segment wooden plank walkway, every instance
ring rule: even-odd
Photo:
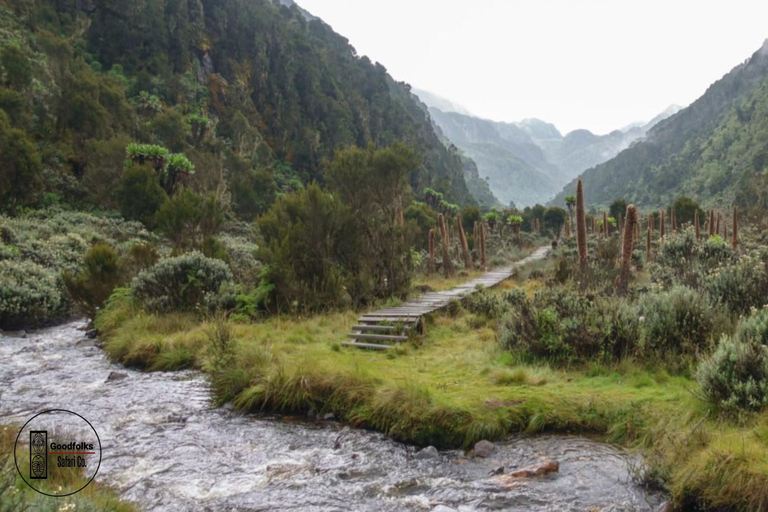
[[[477,292],[479,288],[491,288],[508,279],[520,268],[530,263],[543,259],[550,252],[550,246],[540,248],[528,257],[509,266],[493,270],[450,290],[438,292],[430,292],[398,306],[368,313],[360,317],[349,337],[355,340],[341,345],[361,348],[387,350],[391,345],[369,343],[371,341],[405,341],[409,332],[420,332],[423,326],[422,317],[446,307],[450,302]],[[358,343],[357,340],[363,340],[367,343]]]

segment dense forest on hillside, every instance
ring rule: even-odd
[[[348,42],[319,20],[307,21],[298,8],[276,5],[267,0],[221,2],[200,0],[152,0],[136,3],[106,1],[1,0],[0,26],[0,136],[1,140],[0,193],[3,211],[14,213],[20,208],[61,202],[79,208],[118,209],[126,148],[132,142],[157,144],[188,158],[195,171],[190,184],[197,191],[218,191],[219,196],[231,196],[232,211],[246,221],[267,210],[277,196],[316,181],[323,185],[325,163],[341,146],[388,146],[399,140],[415,148],[419,162],[408,179],[415,192],[434,187],[455,203],[474,204],[465,184],[462,160],[440,143],[426,115],[410,93],[409,86],[395,82],[381,65],[357,56]]]
[[[683,194],[697,198],[705,205],[735,204],[746,209],[755,208],[765,209],[768,204],[766,192],[768,188],[768,117],[768,43],[749,59],[711,86],[704,95],[690,106],[652,129],[647,139],[636,144],[608,162],[583,173],[587,203],[605,205],[617,197],[650,207],[664,205]],[[574,181],[551,203],[561,204],[566,194],[573,194],[577,185]]]

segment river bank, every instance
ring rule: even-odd
[[[663,498],[633,483],[630,468],[640,463],[638,457],[607,445],[579,437],[555,436],[513,438],[496,444],[496,451],[488,458],[469,457],[463,450],[447,450],[417,456],[418,448],[398,443],[377,432],[345,428],[339,422],[240,414],[229,407],[211,407],[211,389],[204,375],[192,370],[150,373],[132,370],[110,362],[94,341],[85,339],[78,323],[29,333],[27,338],[0,337],[0,383],[5,391],[0,399],[0,421],[19,423],[36,411],[65,403],[91,420],[103,441],[104,457],[97,481],[114,489],[131,507],[158,511],[315,509],[322,510],[352,509],[371,511],[489,509],[524,511],[611,509],[655,512]],[[543,478],[524,480],[508,486],[495,475],[502,467],[507,473],[544,459],[550,457],[560,462],[559,473]],[[78,372],[72,372],[72,361],[78,361]],[[81,507],[79,501],[76,510],[103,510]],[[40,387],[38,382],[57,383]]]
[[[273,318],[257,324],[221,326],[185,315],[153,316],[137,311],[128,300],[113,304],[97,322],[105,341],[105,350],[115,361],[149,370],[196,368],[210,373],[218,403],[230,402],[241,411],[332,415],[351,426],[374,429],[402,442],[449,448],[468,448],[481,439],[498,440],[517,433],[591,433],[605,441],[636,448],[646,455],[648,463],[640,478],[649,485],[666,487],[676,508],[759,510],[768,500],[768,448],[767,414],[749,417],[739,424],[711,417],[704,404],[694,396],[694,381],[627,360],[615,365],[559,370],[543,365],[519,364],[511,354],[498,351],[493,326],[464,310],[434,317],[424,338],[383,354],[341,348],[340,342],[357,314],[339,313],[303,319]],[[214,369],[211,339],[227,336],[234,353],[225,368]],[[504,283],[496,294],[518,285],[534,290],[543,283],[530,280]]]

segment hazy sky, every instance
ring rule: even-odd
[[[554,123],[563,133],[576,128],[587,128],[601,134],[637,121],[647,121],[673,103],[686,106],[701,95],[709,85],[754,53],[768,36],[768,2],[759,0],[302,0],[297,2],[346,37],[360,54],[382,63],[396,79],[443,96],[469,109],[478,116],[501,121],[514,121],[533,116]]]

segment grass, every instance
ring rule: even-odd
[[[229,358],[213,357],[210,338],[214,324],[183,315],[159,317],[133,310],[127,298],[107,309],[97,321],[111,358],[148,369],[198,368],[208,372],[220,403],[231,401],[241,410],[306,414],[310,410],[330,412],[351,425],[375,429],[403,442],[442,447],[468,447],[480,439],[498,440],[512,433],[594,433],[604,440],[643,450],[648,464],[641,477],[650,484],[662,477],[676,507],[688,509],[759,510],[768,508],[768,413],[745,417],[736,422],[714,418],[694,394],[695,382],[630,360],[612,365],[592,365],[586,368],[559,369],[521,364],[513,354],[498,351],[493,323],[461,310],[457,316],[437,315],[430,319],[426,337],[383,354],[340,347],[340,343],[359,315],[353,311],[306,318],[274,317],[261,323],[245,325],[226,323]],[[526,278],[527,274],[504,283],[495,293],[519,284],[531,294],[544,283]]]
[[[0,429],[0,509],[4,512],[15,512],[30,511],[51,512],[65,510],[93,512],[107,511],[112,512],[134,512],[138,510],[133,504],[119,500],[112,490],[98,483],[98,477],[80,492],[64,498],[55,498],[37,493],[26,484],[18,473],[14,463],[13,452],[18,428],[4,425]],[[83,476],[67,472],[53,472],[41,487],[46,493],[55,494],[64,489],[79,488],[87,482]],[[21,471],[28,472],[28,459],[21,456],[19,460]]]

